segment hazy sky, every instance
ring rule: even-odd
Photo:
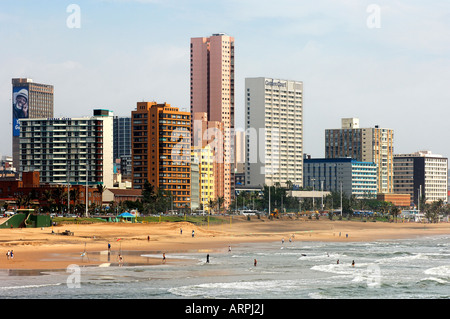
[[[55,117],[71,117],[90,116],[94,108],[106,108],[121,116],[129,116],[138,101],[166,102],[185,110],[189,109],[189,59],[190,39],[222,32],[235,37],[236,127],[244,127],[244,78],[261,76],[304,81],[304,152],[316,157],[324,157],[324,131],[328,128],[339,128],[342,117],[359,117],[361,127],[379,126],[394,129],[394,153],[407,153],[425,149],[449,157],[450,90],[450,1],[394,1],[319,0],[313,1],[287,0],[185,0],[98,0],[82,1],[0,0],[0,109],[1,155],[11,155],[12,77],[28,77],[39,83],[53,84],[55,91]],[[80,8],[78,21],[75,11],[67,10],[72,3]]]

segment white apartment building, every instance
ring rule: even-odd
[[[89,185],[102,184],[108,188],[113,187],[113,112],[108,110],[94,110],[94,115],[90,117],[70,118],[48,118],[20,119],[20,172],[40,171],[40,183],[73,184],[86,184],[86,179]]]
[[[447,201],[448,173],[448,159],[438,154],[434,154],[430,151],[420,151],[410,154],[400,154],[394,155],[394,193],[410,194],[415,204],[418,204],[417,198],[420,194],[425,197],[425,201],[429,203],[440,200]]]
[[[278,182],[284,187],[289,180],[294,185],[303,186],[303,82],[262,77],[245,79],[245,95],[246,129],[245,133],[246,145],[245,154],[246,152],[245,175],[246,185],[273,185]]]

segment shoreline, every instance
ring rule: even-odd
[[[73,264],[80,266],[118,266],[117,254],[122,251],[125,265],[159,265],[163,263],[173,264],[185,259],[172,258],[171,254],[191,252],[227,252],[229,246],[248,243],[288,241],[290,236],[295,241],[346,242],[370,242],[389,239],[411,239],[425,236],[450,235],[450,223],[429,224],[346,221],[314,220],[281,220],[253,219],[249,221],[245,218],[233,217],[232,223],[226,220],[221,224],[199,226],[186,222],[171,222],[140,224],[122,223],[107,223],[80,225],[66,225],[44,228],[0,229],[0,269],[14,271],[62,270]],[[14,259],[7,259],[6,253],[9,249],[14,251]],[[66,230],[73,232],[73,236],[61,235]],[[142,257],[141,252],[155,257]],[[108,242],[111,246],[111,251],[108,256]],[[163,262],[163,253],[167,255]],[[86,251],[88,255],[80,255]],[[195,236],[191,237],[194,229]]]

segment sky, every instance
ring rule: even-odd
[[[12,78],[27,77],[38,83],[54,85],[54,117],[76,117],[91,116],[94,108],[108,108],[119,116],[130,116],[139,101],[166,102],[183,110],[189,111],[189,97],[190,38],[205,37],[222,32],[235,37],[235,87],[236,127],[244,127],[244,86],[246,77],[267,77],[303,81],[304,152],[315,157],[324,157],[324,143],[325,129],[340,128],[341,118],[358,117],[361,127],[378,127],[394,129],[394,150],[396,154],[428,150],[446,157],[450,156],[450,126],[448,122],[450,115],[450,1],[344,0],[225,0],[69,0],[0,0],[0,135],[0,155],[11,155],[12,117]]]

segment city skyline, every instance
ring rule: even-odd
[[[0,5],[0,37],[3,45],[0,54],[0,66],[3,71],[0,81],[1,108],[7,113],[0,121],[0,132],[7,137],[0,146],[0,155],[11,155],[11,79],[25,77],[54,86],[54,117],[88,116],[96,108],[110,109],[118,116],[130,116],[138,101],[165,101],[189,112],[189,42],[192,37],[201,37],[223,32],[235,38],[236,73],[235,78],[236,127],[244,128],[245,77],[269,77],[300,80],[304,83],[304,152],[315,157],[323,157],[325,129],[339,128],[341,118],[358,117],[363,127],[381,126],[395,130],[394,153],[410,153],[425,149],[448,157],[448,148],[441,141],[448,133],[445,120],[450,111],[444,106],[450,95],[444,87],[450,76],[450,64],[448,59],[450,34],[445,12],[449,12],[450,5],[441,1],[425,4],[416,1],[388,3],[383,1],[376,2],[374,8],[371,1],[322,1],[312,4],[301,1],[282,1],[275,4],[268,1],[213,1],[206,3],[199,1],[124,1],[76,1],[79,11],[79,28],[69,20],[76,11],[68,4],[49,1],[6,3]],[[424,110],[430,115],[430,121],[424,119]]]

